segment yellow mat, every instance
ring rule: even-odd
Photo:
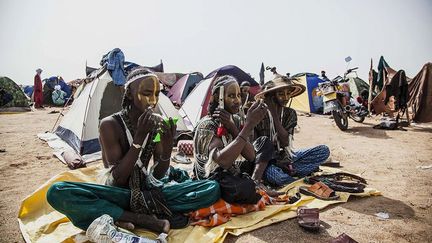
[[[85,241],[85,233],[81,230],[73,226],[71,222],[62,214],[56,211],[50,206],[46,200],[46,192],[52,183],[59,181],[95,182],[103,167],[101,163],[90,167],[77,170],[64,172],[52,178],[33,193],[23,200],[18,216],[19,225],[23,236],[26,242],[81,242]],[[232,217],[230,221],[222,225],[216,227],[210,228],[199,226],[192,226],[179,230],[170,230],[168,238],[168,242],[222,242],[228,234],[239,235],[277,222],[296,217],[296,210],[298,206],[305,205],[312,207],[321,209],[332,204],[347,202],[350,195],[363,196],[372,196],[381,195],[380,191],[370,188],[366,188],[364,193],[353,194],[349,193],[338,193],[341,199],[333,201],[323,201],[307,196],[302,196],[301,200],[294,205],[275,205],[267,206],[265,210],[235,217]],[[303,185],[302,181],[299,180],[282,189],[283,191]],[[151,232],[137,231],[133,233],[145,236],[152,237],[157,236]],[[326,172],[336,172],[340,170],[323,167]]]

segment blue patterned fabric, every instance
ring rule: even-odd
[[[320,164],[324,163],[330,155],[330,149],[325,145],[321,145],[314,147],[305,149],[301,149],[294,152],[292,159],[293,159],[293,166],[296,172],[296,176],[301,178],[306,176],[310,174],[318,169]],[[264,173],[264,180],[274,186],[280,187],[291,183],[296,180],[296,179],[287,174],[282,171],[282,169],[272,164],[269,164]]]
[[[283,172],[282,169],[272,164],[269,164],[266,169],[263,176],[265,181],[273,186],[279,187],[285,185],[286,185],[295,181],[295,179],[289,175]]]
[[[295,170],[298,177],[304,177],[315,171],[319,168],[319,165],[325,162],[329,156],[330,152],[329,148],[325,145],[318,145],[318,146],[310,148],[305,149],[301,149],[294,152],[293,157],[293,166]]]

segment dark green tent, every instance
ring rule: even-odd
[[[30,111],[30,100],[23,91],[14,81],[7,77],[0,77],[0,88],[1,92],[0,96],[0,111]]]

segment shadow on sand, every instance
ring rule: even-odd
[[[327,229],[331,228],[331,226],[325,222],[321,220],[321,227],[319,231],[313,232],[305,230],[299,226],[297,222],[297,218],[294,218],[283,221],[279,223],[273,224],[269,227],[267,226],[263,228],[259,229],[253,231],[248,233],[252,237],[251,242],[253,242],[257,239],[264,242],[270,242],[274,243],[279,242],[299,242],[300,239],[306,242],[328,242],[334,238],[328,234]],[[236,236],[228,235],[224,242],[231,243],[236,242],[237,238]]]
[[[387,134],[386,130],[375,129],[371,126],[372,127],[366,127],[362,126],[358,127],[352,126],[351,128],[350,126],[346,132],[356,136],[364,136],[369,138],[384,139],[388,139],[390,138]]]
[[[384,212],[388,213],[391,219],[401,219],[414,218],[415,214],[414,210],[409,206],[405,202],[388,198],[383,196],[377,196],[375,197],[369,197],[365,198],[355,197],[351,197],[348,203],[337,205],[339,206],[363,214],[375,216],[375,214],[380,212]]]
[[[419,127],[413,126],[409,131],[417,132],[428,133],[432,133],[432,128],[423,127]]]
[[[297,222],[297,218],[294,218],[259,229],[253,231],[248,233],[253,239],[247,238],[251,241],[258,239],[265,242],[270,242],[274,243],[279,242],[299,242],[300,239],[305,242],[329,242],[333,237],[326,231],[332,227],[324,221],[321,221],[321,228],[319,232],[309,232],[300,227]],[[368,198],[356,197],[351,197],[349,203],[335,204],[323,210],[327,210],[336,207],[342,207],[363,214],[375,216],[376,213],[383,212],[389,213],[390,219],[405,219],[412,218],[416,215],[413,209],[402,201],[392,199],[382,196],[366,197]],[[238,238],[229,234],[224,242],[234,243]]]

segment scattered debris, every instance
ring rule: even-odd
[[[432,207],[432,203],[430,198],[427,203],[422,205],[419,205],[419,208],[422,209],[427,209],[431,207]]]
[[[0,153],[5,153],[6,151],[6,149],[0,149]]]
[[[60,111],[54,110],[51,111],[47,114],[53,114],[60,113]]]
[[[379,219],[384,220],[389,219],[389,217],[390,217],[388,213],[382,212],[377,213],[375,214]]]
[[[428,169],[432,169],[432,163],[431,165],[417,166],[416,167],[417,169],[421,169],[425,170]]]

